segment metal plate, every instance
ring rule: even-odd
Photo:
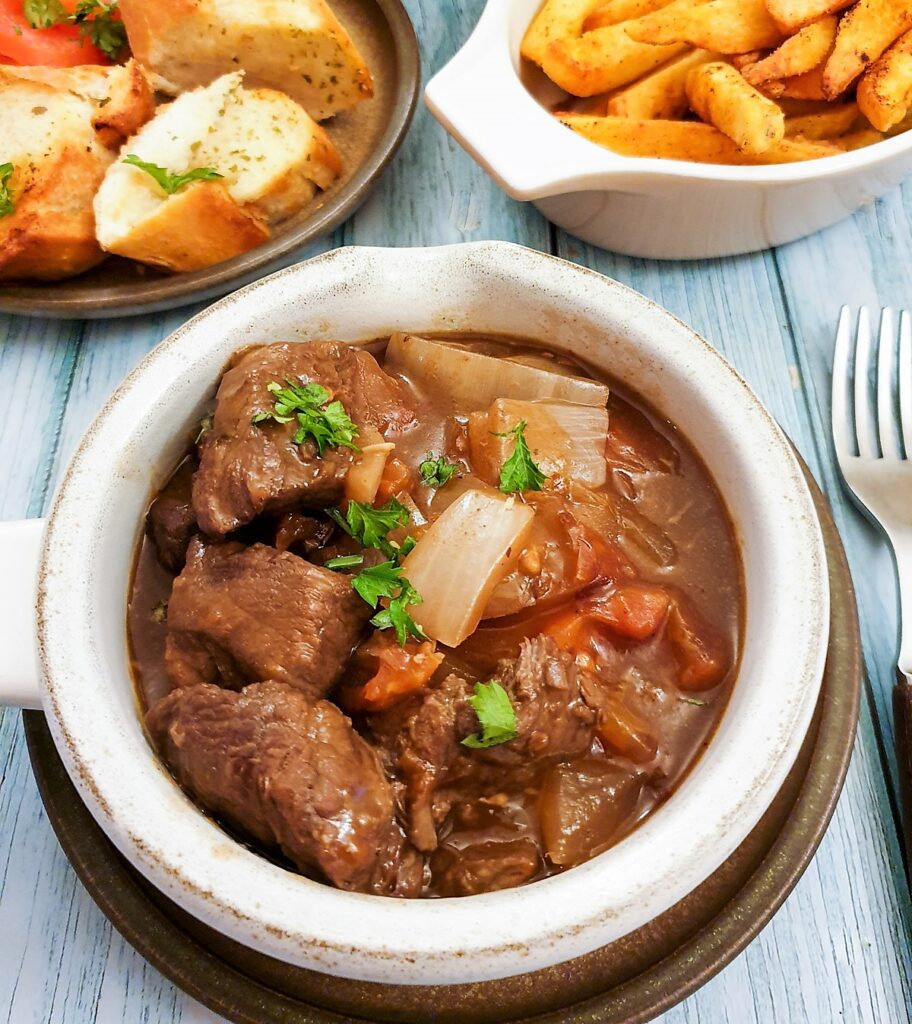
[[[734,959],[771,919],[806,869],[827,827],[842,788],[854,741],[861,687],[861,649],[853,587],[842,545],[824,496],[808,476],[827,545],[832,602],[829,655],[817,711],[795,768],[757,828],[714,875],[670,910],[637,932],[585,957],[548,970],[495,982],[438,988],[382,986],[334,978],[290,967],[229,941],[189,917],[145,882],[114,849],[82,804],[59,759],[42,713],[23,712],[31,762],[50,821],[79,878],[118,931],[149,961],[179,987],[236,1024],[332,1024],[349,1020],[405,1022],[428,1019],[428,1005],[437,1024],[490,1024],[507,1021],[548,1024],[642,1024],[688,996]]]
[[[332,0],[333,9],[348,30],[372,72],[375,96],[352,110],[337,115],[324,124],[342,156],[345,169],[340,179],[302,212],[276,228],[268,242],[233,259],[199,271],[170,276],[129,260],[113,257],[84,274],[64,281],[49,283],[0,283],[0,311],[46,318],[99,318],[147,313],[213,299],[301,259],[301,249],[343,222],[363,203],[404,139],[414,112],[420,84],[420,59],[415,33],[401,0]]]

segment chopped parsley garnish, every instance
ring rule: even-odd
[[[376,610],[384,598],[389,600],[388,606],[381,609],[370,621],[378,629],[394,628],[400,647],[405,644],[409,636],[419,639],[428,639],[421,627],[408,612],[408,607],[422,603],[422,597],[402,575],[403,569],[395,561],[391,560],[365,569],[352,580],[352,586],[367,604]]]
[[[381,610],[369,621],[380,630],[394,628],[399,646],[404,646],[409,636],[426,641],[427,636],[422,628],[407,611],[408,607],[421,604],[423,599],[405,578],[399,578],[400,590],[396,596],[390,600],[388,607]]]
[[[507,492],[541,491],[547,477],[534,461],[524,435],[527,422],[523,420],[510,430],[502,433],[495,433],[499,437],[515,437],[514,452],[504,463],[501,469],[499,486],[501,491]]]
[[[127,40],[125,26],[117,16],[117,1],[106,3],[101,0],[79,0],[73,13],[68,12],[59,0],[23,0],[23,15],[33,29],[46,29],[62,24],[79,25],[80,33],[111,59],[115,59],[123,49]]]
[[[152,617],[155,622],[160,623],[166,621],[167,617],[168,602],[163,600],[157,603],[152,610]]]
[[[366,503],[349,501],[344,515],[339,509],[328,509],[328,514],[347,533],[367,548],[374,548],[383,552],[391,561],[396,561],[401,553],[408,553],[401,549],[397,550],[387,539],[388,533],[395,528],[405,526],[409,523],[409,512],[396,498],[392,498],[378,509]]]
[[[302,445],[309,439],[314,443],[321,458],[327,447],[344,447],[357,451],[361,450],[353,443],[360,431],[347,414],[341,402],[337,400],[330,401],[330,393],[323,386],[312,382],[302,387],[287,378],[285,387],[273,381],[267,384],[267,389],[274,398],[273,410],[255,413],[251,421],[255,425],[271,420],[281,424],[297,421],[298,428],[293,437],[294,444]]]
[[[422,483],[430,487],[441,488],[455,475],[459,472],[459,463],[449,462],[444,455],[435,459],[432,453],[428,452],[424,460],[419,467],[419,471]]]
[[[195,444],[199,444],[204,435],[212,428],[213,422],[213,414],[208,414],[201,418],[198,433],[195,440]]]
[[[477,749],[488,748],[511,741],[517,736],[517,725],[515,713],[507,692],[495,679],[487,683],[476,682],[474,689],[474,696],[467,699],[475,712],[481,727],[481,732],[466,737],[461,741],[464,746]]]
[[[46,29],[62,23],[69,20],[70,16],[59,0],[24,0],[23,7],[23,15],[33,29]]]
[[[80,26],[81,34],[88,37],[91,43],[107,55],[112,60],[116,58],[127,42],[126,30],[123,22],[116,17],[117,7],[117,0],[106,4],[100,0],[79,0],[71,20]]]
[[[218,179],[224,177],[212,167],[198,167],[183,173],[175,174],[156,164],[144,161],[134,154],[130,154],[123,158],[123,163],[134,166],[146,172],[153,178],[166,194],[171,195],[186,185],[194,181]]]
[[[364,555],[346,555],[333,558],[324,563],[324,567],[332,570],[356,567],[362,565],[364,561]]]
[[[706,706],[707,702],[701,699],[688,697],[681,697],[680,700],[685,703],[700,707]]]
[[[0,217],[5,217],[13,213],[14,209],[13,194],[8,184],[13,174],[14,168],[11,162],[0,164]]]

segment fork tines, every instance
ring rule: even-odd
[[[912,459],[912,316],[903,309],[897,318],[894,310],[887,308],[882,311],[877,340],[873,339],[869,311],[865,306],[860,308],[853,338],[851,310],[845,305],[841,311],[833,363],[832,426],[837,455],[840,460],[856,457],[867,459]],[[873,387],[871,377],[872,361],[876,357],[876,372]]]

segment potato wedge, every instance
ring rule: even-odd
[[[746,67],[757,63],[766,58],[771,51],[767,50],[754,50],[741,54],[731,55],[729,59],[733,67],[740,71]]]
[[[887,136],[871,128],[863,128],[854,132],[845,134],[834,141],[845,151],[851,151],[869,146],[884,140]]]
[[[583,31],[586,32],[642,17],[668,5],[672,0],[607,0],[600,7],[587,17],[583,25]]]
[[[824,69],[822,82],[825,99],[833,100],[842,95],[867,67],[881,56],[899,36],[912,29],[912,0],[860,0],[840,21],[833,52],[828,59]]]
[[[827,59],[833,48],[837,31],[838,19],[833,15],[828,15],[804,27],[765,58],[741,70],[745,78],[752,86],[759,87],[767,82],[803,74],[819,66]]]
[[[856,0],[766,0],[766,5],[771,15],[784,33],[790,34],[826,15],[835,14],[851,6]]]
[[[593,31],[574,39],[558,39],[551,42],[541,64],[542,69],[551,80],[573,96],[587,97],[625,86],[687,50],[687,44],[655,45],[635,41],[627,32],[627,27],[638,23],[631,21]]]
[[[693,121],[637,120],[613,117],[590,117],[559,113],[558,118],[570,128],[587,139],[623,155],[734,165],[775,164],[808,160],[837,154],[843,150],[835,144],[784,139],[762,154],[751,154],[742,150],[727,136],[713,126]]]
[[[823,85],[823,78],[824,64],[804,74],[765,83],[761,88],[764,93],[774,99],[786,98],[805,101],[814,101],[819,102],[826,101]]]
[[[725,54],[735,54],[778,46],[783,40],[783,34],[769,14],[763,0],[711,0],[695,3],[690,0],[676,0],[672,4],[629,24],[627,30],[632,38],[640,42],[658,44],[684,43]]]
[[[548,47],[553,40],[570,37],[575,38],[582,34],[585,21],[594,10],[603,4],[605,0],[546,0],[527,30],[521,45],[521,55],[537,64],[541,65]]]
[[[873,126],[881,132],[887,131],[901,122],[912,104],[912,32],[908,32],[897,40],[889,50],[869,67],[858,85],[857,94],[858,106]]]
[[[602,113],[641,120],[652,119],[675,119],[683,117],[689,106],[686,87],[689,72],[718,58],[708,50],[696,49],[673,60],[629,86],[613,94],[608,100]]]
[[[687,82],[687,93],[691,107],[703,121],[713,125],[734,141],[742,151],[753,154],[762,154],[781,141],[785,134],[784,114],[778,106],[748,83],[739,72],[724,62],[711,62],[690,71]]]
[[[832,107],[827,111],[785,118],[785,137],[798,137],[816,141],[837,138],[848,132],[859,119],[859,109],[856,103],[847,103]]]

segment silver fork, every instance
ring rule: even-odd
[[[837,331],[832,380],[832,429],[837,459],[846,485],[860,508],[883,529],[893,548],[899,581],[901,634],[894,702],[896,747],[908,868],[912,868],[912,319],[908,311],[901,311],[898,318],[892,309],[882,310],[878,338],[873,339],[868,309],[860,308],[853,339],[851,311],[843,306]],[[871,369],[876,359],[875,383],[872,396]]]

